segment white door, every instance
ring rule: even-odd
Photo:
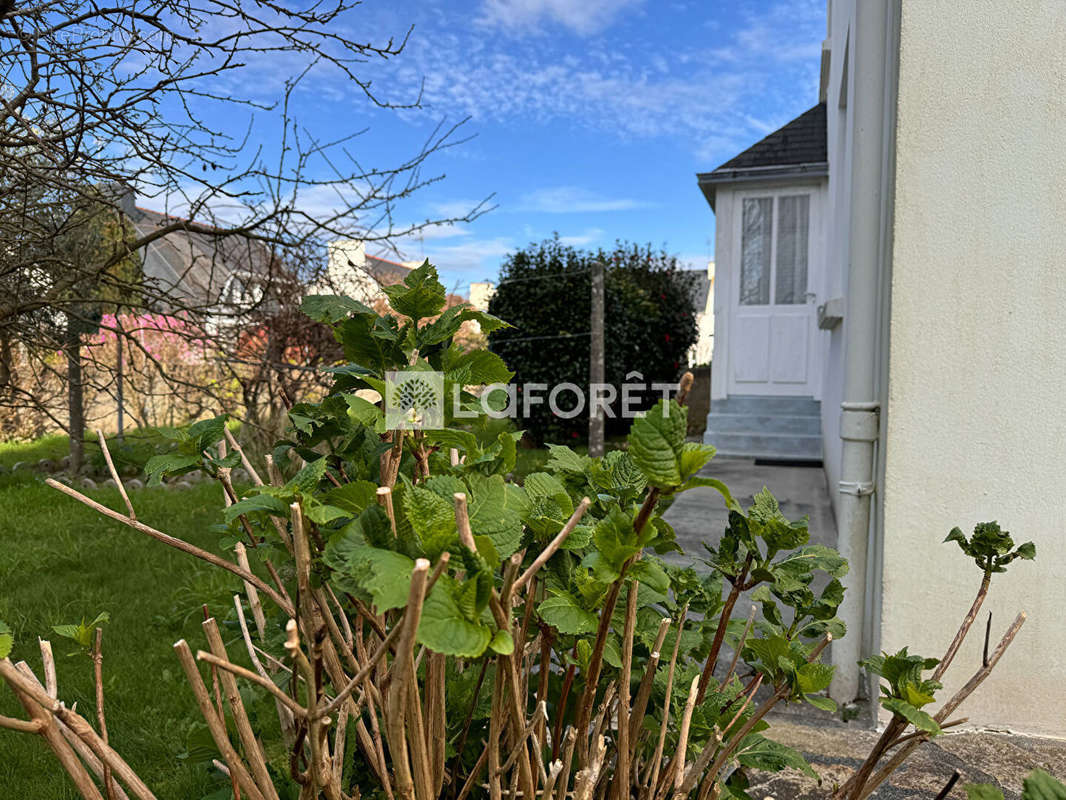
[[[743,194],[738,199],[738,229],[735,240],[738,244],[739,261],[736,265],[737,280],[731,301],[733,321],[731,332],[729,394],[782,395],[814,395],[816,379],[814,365],[815,298],[809,287],[813,284],[811,272],[811,194],[807,192]]]

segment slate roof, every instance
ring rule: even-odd
[[[182,304],[191,307],[209,307],[217,303],[228,280],[234,275],[241,276],[267,274],[271,258],[270,250],[259,242],[244,237],[236,236],[219,239],[196,232],[179,230],[153,241],[144,249],[142,269],[145,278]],[[176,219],[158,212],[137,207],[128,215],[139,235],[146,235]]]
[[[802,114],[719,167],[715,171],[730,169],[822,163],[827,163],[827,142],[826,103],[820,103]]]
[[[826,103],[820,103],[710,172],[697,174],[699,184],[713,206],[713,185],[722,183],[759,178],[782,177],[804,174],[815,175],[828,175]]]
[[[389,285],[402,282],[411,271],[412,267],[387,259],[367,254],[365,270],[382,285]]]

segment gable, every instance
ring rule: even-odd
[[[826,108],[825,102],[815,106],[710,172],[697,174],[699,186],[713,209],[715,187],[720,184],[754,180],[763,180],[799,176],[810,177],[828,175]]]

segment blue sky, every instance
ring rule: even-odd
[[[405,52],[386,63],[369,63],[362,69],[380,98],[399,103],[412,102],[422,88],[422,108],[403,112],[377,110],[351,87],[325,77],[304,82],[295,101],[303,122],[320,136],[365,127],[369,130],[350,146],[365,165],[388,166],[410,156],[438,123],[451,124],[469,116],[460,134],[473,139],[434,156],[423,174],[447,177],[406,200],[396,209],[399,223],[463,214],[490,194],[495,209],[468,224],[428,229],[421,238],[397,242],[403,258],[431,258],[449,284],[463,293],[470,281],[495,278],[505,253],[557,231],[564,240],[585,247],[608,246],[617,238],[663,246],[696,268],[713,254],[713,215],[696,187],[695,172],[709,170],[816,103],[820,46],[825,34],[825,0],[368,0],[352,14],[352,37],[381,41],[415,26]]]

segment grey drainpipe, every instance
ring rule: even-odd
[[[841,478],[839,484],[839,549],[851,566],[845,584],[847,591],[839,613],[848,626],[848,635],[832,646],[832,660],[837,670],[829,693],[840,702],[850,702],[863,693],[856,662],[870,653],[873,626],[863,621],[880,588],[880,574],[867,569],[871,534],[871,507],[876,486],[875,469],[880,425],[879,376],[882,315],[881,291],[890,216],[885,216],[891,202],[889,195],[891,159],[886,157],[895,140],[888,128],[893,116],[888,107],[895,101],[892,74],[898,51],[889,53],[889,36],[894,18],[894,0],[862,0],[856,4],[851,50],[854,59],[851,66],[853,121],[850,236],[845,333],[844,383],[840,430],[842,441]]]

